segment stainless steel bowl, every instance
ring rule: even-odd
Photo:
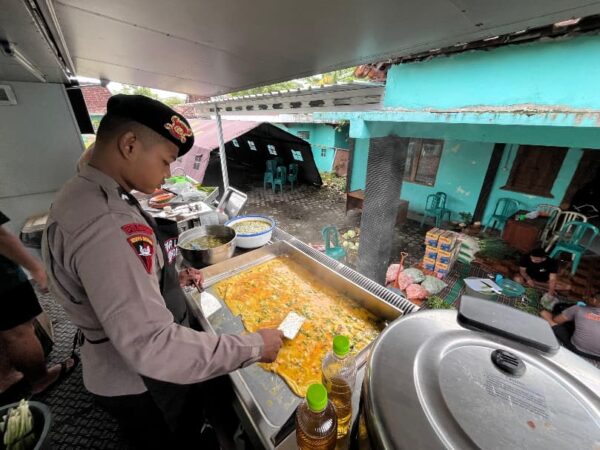
[[[186,231],[180,235],[178,247],[184,259],[194,268],[201,268],[226,260],[232,256],[236,247],[236,231],[230,227],[222,225],[208,225],[194,228]],[[212,236],[230,239],[227,243],[210,249],[195,250],[184,247],[188,241],[202,236]]]

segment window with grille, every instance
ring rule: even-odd
[[[297,135],[298,135],[299,138],[303,139],[308,141],[310,138],[310,132],[308,131],[298,131]]]
[[[254,151],[258,151],[257,150],[256,146],[254,142],[250,140],[248,140],[247,143],[250,149],[250,150]]]
[[[423,139],[411,139],[409,142],[405,170],[404,181],[431,186],[435,185],[439,165],[442,153],[444,142],[443,140]]]
[[[198,170],[200,167],[202,160],[202,155],[196,155],[195,158],[194,162],[193,167],[194,170]]]
[[[294,160],[299,161],[303,161],[302,153],[303,152],[292,149],[291,152],[294,159]]]
[[[276,156],[277,156],[277,152],[275,147],[276,146],[268,144],[270,145],[267,145],[267,148],[269,152],[269,154]]]
[[[325,148],[322,148],[321,151],[321,157],[326,157],[327,151]]]
[[[531,145],[520,145],[510,173],[506,185],[501,189],[544,197],[553,198],[552,191],[553,186],[562,165],[568,149],[563,147],[535,146]]]

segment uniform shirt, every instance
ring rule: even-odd
[[[257,333],[242,336],[226,335],[216,336],[175,324],[160,292],[159,280],[163,262],[163,256],[152,230],[146,231],[145,249],[153,250],[152,264],[139,252],[140,248],[129,241],[131,230],[149,229],[148,225],[138,208],[125,200],[117,182],[100,171],[88,165],[62,188],[52,206],[43,240],[44,260],[49,276],[49,287],[76,326],[82,330],[87,339],[94,341],[109,337],[107,342],[96,344],[85,342],[81,349],[84,384],[90,392],[104,396],[113,396],[143,393],[146,388],[139,374],[155,379],[180,384],[190,384],[228,373],[258,360],[262,352],[263,340]]]
[[[0,255],[0,294],[7,292],[22,282],[27,281],[27,277],[21,268],[13,261],[1,254]],[[9,218],[0,211],[0,227],[10,221]]]
[[[525,268],[528,275],[534,280],[540,282],[548,282],[550,274],[556,274],[558,271],[558,265],[557,261],[553,259],[548,257],[540,263],[534,263],[531,259],[529,255],[524,255],[521,260],[519,266]]]
[[[587,306],[583,307],[575,305],[561,312],[567,319],[574,322],[575,326],[575,330],[570,342],[579,350],[588,354],[600,357],[600,308]]]

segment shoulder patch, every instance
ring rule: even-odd
[[[152,228],[146,225],[139,223],[130,223],[122,226],[121,228],[127,235],[140,234],[138,233],[146,234],[152,236],[153,232]]]
[[[145,235],[138,234],[129,237],[126,239],[142,263],[148,274],[152,274],[152,269],[154,257],[154,245],[153,240],[149,237]]]

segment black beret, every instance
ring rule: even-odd
[[[139,123],[151,129],[175,144],[179,148],[178,157],[182,156],[190,150],[194,142],[194,136],[189,122],[181,115],[168,106],[157,100],[141,95],[132,95],[118,94],[113,96],[108,100],[107,107],[107,115],[114,115],[130,119]]]

